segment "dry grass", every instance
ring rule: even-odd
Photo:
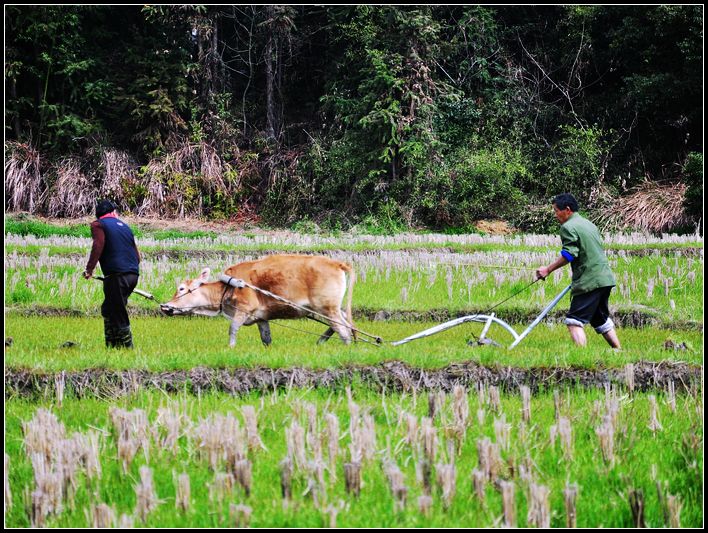
[[[606,211],[600,214],[598,222],[604,231],[632,229],[657,233],[669,232],[692,223],[691,219],[684,209],[684,203],[687,186],[682,183],[652,181],[648,180],[631,190],[629,195],[621,197],[609,205]]]
[[[122,152],[114,149],[106,149],[101,152],[100,172],[102,176],[101,184],[99,188],[99,194],[101,198],[108,198],[118,205],[120,211],[125,211],[128,207],[124,196],[123,181],[135,181],[137,165],[126,152]]]
[[[74,218],[88,215],[94,212],[95,206],[99,196],[99,191],[92,179],[82,171],[80,163],[77,159],[69,158],[61,161],[56,169],[57,178],[48,195],[47,214],[51,217],[63,217]]]
[[[41,211],[46,192],[46,186],[41,173],[41,161],[39,152],[26,143],[7,142],[6,147],[5,178],[5,206],[8,211],[27,211],[31,213]]]
[[[229,166],[221,158],[214,148],[208,144],[202,143],[185,143],[178,149],[167,154],[164,158],[151,161],[147,166],[145,186],[148,192],[136,213],[141,216],[170,214],[184,217],[189,215],[200,216],[205,215],[202,200],[203,193],[208,195],[216,193],[229,194],[233,192],[223,177]]]

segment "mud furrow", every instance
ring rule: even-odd
[[[470,362],[453,364],[441,369],[424,369],[411,367],[397,360],[373,366],[326,369],[291,368],[221,369],[199,367],[189,370],[165,371],[89,369],[64,373],[66,390],[77,397],[117,398],[143,390],[158,389],[169,393],[182,392],[197,394],[208,392],[222,392],[239,395],[254,392],[268,393],[275,390],[311,388],[342,389],[356,380],[377,391],[396,392],[419,392],[431,390],[451,391],[456,384],[471,388],[480,384],[496,386],[505,391],[517,391],[520,385],[530,386],[532,392],[557,387],[603,388],[608,384],[616,384],[625,387],[625,368],[539,367],[535,368],[489,367]],[[634,364],[634,388],[639,391],[664,390],[673,381],[677,392],[698,391],[701,382],[702,366],[673,362],[639,362]],[[58,374],[33,372],[25,369],[5,368],[5,397],[50,398],[54,395]]]

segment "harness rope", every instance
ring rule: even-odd
[[[361,334],[367,336],[374,338],[376,342],[372,342],[368,340],[355,338],[354,341],[380,346],[382,341],[381,338],[367,333],[345,322],[339,322],[305,307],[298,305],[270,292],[243,282],[247,286],[252,289],[266,294],[291,306],[302,310],[308,313],[323,317],[328,322],[309,316],[304,317],[331,327],[331,323],[336,323]],[[234,287],[228,283],[222,282],[224,285],[224,290],[221,295],[218,312],[229,315],[223,311],[225,307],[242,313],[258,321],[262,320],[254,314],[244,310],[237,305],[225,302],[228,289],[231,288],[232,295]],[[322,334],[312,332],[277,322],[272,322],[274,325],[307,334],[321,337]],[[183,310],[206,309],[213,309],[215,306],[207,305],[202,305],[198,306],[191,306],[179,308]],[[198,290],[202,285],[193,289],[189,289],[186,293],[178,296],[174,299],[179,299]]]
[[[359,329],[350,324],[346,321],[340,322],[308,308],[297,304],[269,291],[253,285],[244,280],[235,278],[228,276],[230,280],[226,282],[222,280],[222,283],[232,287],[231,282],[233,280],[241,283],[245,286],[295,308],[320,317],[328,321],[327,324],[331,323],[340,325],[348,328],[370,338],[374,339],[377,343],[381,343],[382,341],[381,337],[370,334]],[[227,276],[223,275],[225,279]]]
[[[262,320],[254,314],[239,308],[238,306],[225,302],[225,296],[230,287],[232,297],[235,286],[231,285],[231,280],[237,281],[252,289],[300,310],[304,311],[310,315],[316,315],[325,319],[326,322],[313,316],[307,316],[305,317],[331,327],[332,323],[344,326],[365,336],[373,338],[375,342],[372,342],[365,339],[353,339],[357,342],[363,342],[380,347],[383,342],[382,338],[363,331],[345,322],[339,322],[313,310],[299,305],[271,292],[251,284],[243,280],[230,277],[228,282],[221,281],[224,285],[224,289],[221,296],[218,312],[225,315],[224,308],[227,307],[235,311],[237,311],[257,320]],[[494,309],[509,300],[528,289],[543,278],[537,278],[532,282],[512,294],[508,297],[490,307],[486,310],[479,314],[487,314]],[[295,327],[273,322],[275,325],[308,334],[317,336],[321,338],[322,335]],[[211,309],[214,306],[203,305],[180,308],[184,310],[202,309],[207,308]],[[175,299],[179,299],[201,288],[201,285],[193,289],[189,289],[186,293],[176,297]],[[478,338],[472,333],[471,333],[476,340]]]
[[[543,278],[537,278],[535,280],[505,299],[489,308],[481,313],[476,313],[478,314],[487,315],[491,311],[500,305],[504,303],[514,297],[523,292],[542,279]],[[473,338],[478,341],[477,336],[472,332],[470,332]]]

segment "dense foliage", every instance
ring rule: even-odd
[[[502,217],[525,229],[540,229],[553,222],[548,215],[548,197],[563,191],[573,192],[590,212],[610,209],[618,197],[649,179],[685,182],[687,212],[696,221],[702,217],[702,5],[665,6],[6,6],[6,208],[63,216],[84,214],[95,197],[110,195],[125,209],[141,214],[193,215],[263,221],[281,225],[309,220],[337,228],[359,223],[385,232],[411,226],[468,227],[476,218]]]

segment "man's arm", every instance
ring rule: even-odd
[[[537,269],[536,274],[537,279],[544,279],[552,272],[570,263],[562,254],[556,261],[549,265],[541,267]]]
[[[91,252],[83,275],[87,280],[91,277],[101,255],[105,244],[105,233],[99,221],[97,221],[91,224],[91,230],[93,241]]]

